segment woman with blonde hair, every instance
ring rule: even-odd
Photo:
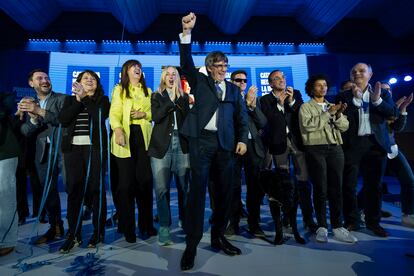
[[[172,175],[174,175],[178,194],[179,206],[179,220],[182,221],[184,217],[184,204],[188,187],[190,166],[189,165],[188,142],[185,137],[178,133],[189,110],[189,99],[187,94],[182,91],[180,83],[180,77],[176,68],[172,66],[168,66],[162,71],[158,93],[153,94],[151,100],[151,105],[152,117],[154,124],[149,150],[149,155],[151,158],[151,166],[154,178],[154,188],[156,197],[160,228],[159,229],[159,244],[164,246],[172,243],[169,230],[170,222],[169,190]]]
[[[113,132],[111,139],[111,151],[115,158],[118,170],[119,179],[116,196],[118,197],[119,205],[119,222],[118,231],[123,233],[127,242],[132,243],[136,243],[135,224],[135,200],[137,200],[138,210],[138,226],[140,233],[144,236],[155,236],[157,232],[153,225],[152,216],[152,206],[153,202],[152,187],[152,178],[150,162],[147,152],[151,135],[152,128],[151,119],[151,89],[147,87],[140,62],[136,60],[127,60],[122,67],[120,84],[115,87],[112,94],[112,101],[109,115],[111,128]]]

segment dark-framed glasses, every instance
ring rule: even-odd
[[[237,78],[235,78],[234,81],[238,83],[247,83],[247,79]]]
[[[230,68],[230,65],[228,64],[212,64],[212,66],[218,69]]]

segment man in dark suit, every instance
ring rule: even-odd
[[[339,94],[336,101],[346,103],[348,107],[345,112],[349,122],[349,129],[343,133],[345,161],[343,185],[343,213],[345,222],[344,225],[350,230],[359,230],[361,221],[357,206],[356,190],[359,170],[363,172],[363,179],[365,203],[364,209],[366,226],[370,230],[376,235],[382,237],[387,237],[388,233],[380,225],[382,196],[381,189],[381,180],[385,170],[386,160],[386,154],[391,152],[390,143],[386,119],[392,117],[396,118],[400,115],[397,106],[395,105],[389,92],[385,90],[381,89],[381,82],[376,82],[374,90],[369,83],[373,74],[371,66],[364,63],[357,63],[351,70],[350,75],[351,79],[354,83],[351,90],[346,91]]]
[[[45,243],[53,240],[57,236],[64,237],[63,221],[61,219],[61,207],[59,195],[57,187],[58,179],[58,161],[53,163],[55,148],[61,146],[57,144],[58,126],[59,126],[58,115],[62,108],[64,100],[66,96],[63,94],[53,93],[52,86],[47,73],[40,69],[35,69],[29,73],[28,83],[36,91],[37,99],[24,98],[18,105],[19,112],[27,112],[28,116],[28,120],[21,126],[21,131],[23,135],[36,139],[35,164],[41,185],[43,190],[47,178],[49,158],[51,166],[48,180],[51,181],[50,191],[47,197],[45,206],[49,218],[50,228],[43,236],[36,240],[37,244]],[[52,152],[52,156],[49,156],[49,152]],[[52,151],[49,150],[52,144]]]
[[[181,260],[181,270],[187,270],[193,268],[197,247],[203,234],[206,186],[209,182],[210,170],[214,170],[214,196],[213,201],[215,206],[212,218],[211,239],[211,245],[214,249],[221,250],[228,255],[241,255],[240,249],[230,244],[224,236],[224,231],[228,221],[232,190],[232,178],[234,170],[234,153],[243,155],[246,151],[248,129],[246,113],[238,87],[225,80],[228,64],[228,58],[221,52],[210,52],[204,61],[208,74],[207,76],[197,71],[194,65],[191,52],[191,32],[197,19],[193,12],[182,18],[183,33],[180,34],[180,65],[191,87],[195,100],[194,105],[188,114],[182,126],[181,133],[189,138],[189,145],[192,182],[188,196],[184,226],[184,230],[186,234],[186,247]]]
[[[269,74],[268,79],[269,84],[272,88],[272,92],[262,97],[260,102],[262,110],[267,118],[268,122],[266,130],[266,142],[268,143],[269,153],[273,156],[273,160],[278,171],[283,177],[283,195],[290,205],[294,204],[294,187],[293,183],[290,179],[290,159],[293,158],[297,184],[297,188],[299,192],[299,202],[302,210],[304,225],[312,231],[316,231],[317,226],[313,219],[313,208],[311,200],[311,186],[308,180],[308,174],[302,139],[299,127],[298,111],[303,102],[300,91],[296,90],[289,86],[286,86],[286,79],[282,70],[274,70]],[[291,207],[284,205],[284,213]]]
[[[246,199],[246,203],[248,214],[247,220],[250,233],[257,237],[264,237],[265,235],[259,225],[260,219],[260,206],[264,193],[259,182],[260,173],[266,153],[259,130],[261,130],[267,125],[267,119],[260,109],[257,94],[258,88],[252,85],[246,92],[247,84],[247,72],[243,70],[237,70],[231,73],[231,81],[240,88],[240,92],[246,106],[248,117],[248,141],[246,154],[238,157],[235,166],[235,174],[233,184],[233,194],[231,211],[229,224],[224,234],[229,235],[237,234],[239,230],[240,215],[242,211],[241,196],[241,170],[244,166],[245,177],[247,188]]]

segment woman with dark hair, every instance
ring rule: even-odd
[[[343,143],[341,133],[348,129],[349,123],[346,116],[341,113],[347,108],[346,104],[339,103],[336,105],[330,104],[325,98],[328,88],[328,82],[325,76],[321,75],[310,76],[306,83],[305,90],[311,99],[302,105],[299,112],[299,121],[301,133],[305,149],[306,158],[308,169],[313,185],[313,195],[314,205],[318,226],[316,233],[316,241],[324,243],[328,242],[328,236],[326,212],[326,200],[329,199],[330,219],[333,230],[334,237],[338,240],[349,243],[354,243],[358,240],[343,227],[341,218],[342,206],[342,179],[344,164],[344,156],[341,145]]]
[[[107,141],[105,121],[109,113],[109,99],[105,95],[98,75],[90,70],[86,70],[79,74],[72,86],[72,97],[66,97],[62,110],[59,115],[59,120],[65,128],[63,133],[61,146],[63,154],[64,163],[67,175],[67,216],[69,228],[66,240],[60,248],[60,252],[67,253],[74,247],[82,243],[81,230],[82,226],[81,209],[84,196],[88,195],[92,198],[94,231],[87,246],[93,248],[104,239],[104,228],[106,217],[106,199],[104,182],[106,155],[107,157]]]
[[[137,200],[138,210],[138,227],[142,235],[155,236],[157,232],[153,225],[153,221],[152,208],[153,204],[152,183],[152,176],[149,156],[147,152],[151,135],[152,128],[151,117],[151,89],[146,86],[145,79],[143,75],[141,62],[135,60],[128,60],[123,64],[121,74],[121,83],[115,87],[112,94],[112,101],[109,115],[111,128],[113,132],[111,139],[111,152],[116,158],[119,178],[117,192],[119,204],[117,212],[119,215],[118,231],[123,233],[127,242],[132,243],[136,243],[135,224],[135,200]]]
[[[156,196],[157,207],[159,219],[159,244],[163,246],[172,244],[169,231],[170,221],[169,191],[172,174],[174,174],[177,189],[179,204],[179,219],[182,223],[184,216],[184,204],[188,187],[190,165],[189,165],[188,142],[185,137],[178,133],[189,110],[189,100],[188,95],[183,92],[180,86],[180,77],[176,68],[172,66],[168,66],[162,72],[160,80],[159,92],[152,95],[151,104],[152,118],[155,124],[152,134],[148,152],[151,159],[151,166],[154,179],[154,188]]]

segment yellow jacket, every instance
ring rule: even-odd
[[[152,128],[151,117],[151,96],[152,92],[150,88],[148,88],[149,96],[145,98],[144,92],[141,86],[138,87],[138,99],[130,98],[126,98],[125,92],[121,98],[121,86],[117,84],[112,93],[112,98],[109,116],[111,129],[114,130],[120,127],[124,130],[126,142],[126,146],[122,147],[115,142],[115,134],[114,132],[111,138],[111,153],[117,157],[122,158],[127,158],[131,156],[129,140],[130,136],[130,128],[131,120],[130,113],[134,104],[134,106],[147,114],[145,118],[134,120],[134,124],[139,124],[141,127],[145,144],[145,148],[147,151],[150,140]],[[129,88],[131,92],[133,88],[131,84]]]

